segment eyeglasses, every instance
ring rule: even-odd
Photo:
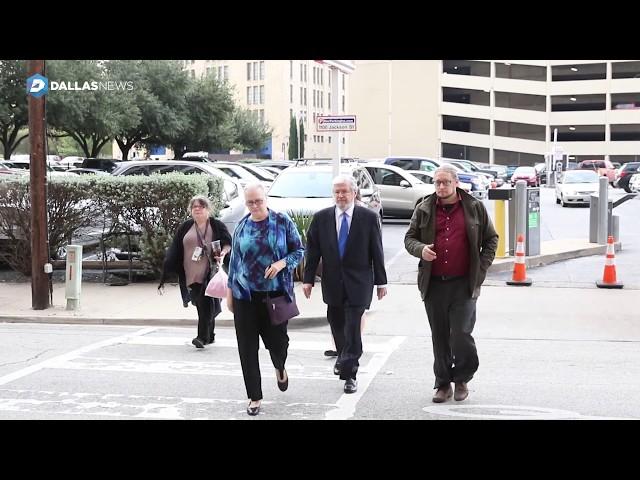
[[[191,206],[192,211],[194,209],[200,208],[201,209],[207,208],[203,205],[199,204],[195,204]]]
[[[451,180],[445,180],[443,181],[437,180],[433,183],[437,186],[449,186],[452,184]]]
[[[344,196],[354,193],[350,190],[338,190],[340,191],[335,191],[333,192],[334,196],[335,196],[346,195]]]
[[[258,206],[263,204],[264,203],[264,199],[258,199],[254,200],[248,200],[245,202],[247,206]]]

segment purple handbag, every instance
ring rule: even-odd
[[[272,325],[280,325],[299,315],[299,311],[295,299],[295,294],[292,298],[292,301],[288,301],[286,295],[275,297],[269,297],[268,294],[265,300],[269,317]]]

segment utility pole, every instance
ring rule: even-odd
[[[45,104],[45,96],[34,97],[33,95],[28,95],[28,119],[30,150],[30,190],[31,212],[31,244],[32,266],[31,270],[32,308],[36,310],[42,310],[50,307],[48,291],[49,289],[48,276],[44,269],[49,260],[47,236],[46,165]],[[36,74],[44,75],[44,60],[29,60],[27,67],[29,77]]]

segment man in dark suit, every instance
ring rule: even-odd
[[[373,285],[377,285],[377,299],[382,299],[387,293],[381,230],[377,214],[367,208],[356,205],[357,185],[352,175],[340,175],[333,179],[333,191],[335,206],[318,211],[314,216],[307,232],[306,256],[303,290],[306,297],[310,298],[315,279],[315,274],[321,258],[323,266],[321,286],[324,301],[327,305],[327,316],[335,342],[338,355],[334,371],[345,382],[344,393],[353,393],[357,391],[356,376],[362,351],[361,328],[361,317],[372,301]]]

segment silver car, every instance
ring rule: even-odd
[[[227,227],[232,235],[238,223],[248,211],[245,205],[243,188],[240,183],[215,167],[215,164],[178,160],[147,160],[145,161],[132,161],[122,162],[111,174],[115,176],[146,175],[157,173],[165,173],[176,172],[188,174],[199,173],[215,176],[223,180],[223,205],[217,216]]]
[[[556,203],[561,204],[563,208],[569,204],[578,204],[589,205],[591,194],[599,193],[599,176],[595,171],[589,170],[569,170],[564,172],[557,183],[555,188],[556,198]]]
[[[374,182],[380,190],[382,201],[382,208],[385,216],[390,216],[406,218],[411,218],[416,206],[426,197],[435,192],[435,186],[431,183],[425,183],[405,170],[388,164],[368,162],[362,166],[369,172]]]
[[[278,211],[296,214],[312,214],[324,208],[334,205],[332,190],[333,170],[332,166],[317,165],[319,166],[307,166],[291,167],[284,170],[276,178],[267,194],[270,208]],[[341,174],[350,174],[355,178],[359,188],[360,200],[369,208],[373,210],[381,217],[382,211],[380,194],[379,190],[364,167],[352,164],[346,165],[342,164],[341,169]]]

